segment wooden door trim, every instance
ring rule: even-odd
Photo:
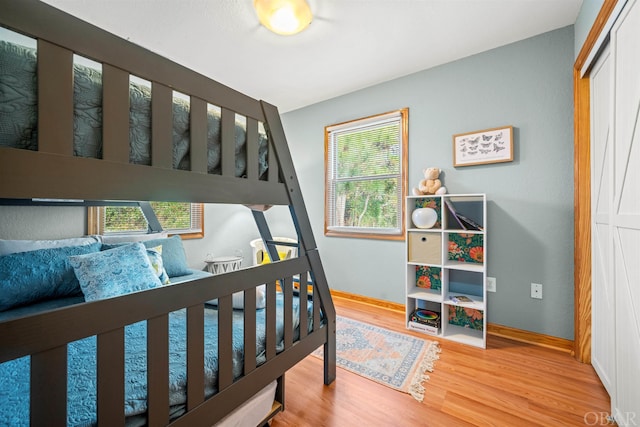
[[[619,0],[605,0],[583,45],[575,61],[573,74],[574,94],[574,353],[577,360],[586,363],[590,363],[591,357],[591,209],[590,142],[590,89],[589,72],[584,77],[580,77],[581,70]]]

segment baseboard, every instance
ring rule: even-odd
[[[335,290],[332,289],[330,292],[333,297],[348,299],[353,301],[357,301],[362,303],[384,308],[395,311],[404,312],[405,310],[405,305],[385,300],[378,299],[351,293]]]
[[[573,354],[574,350],[574,342],[571,340],[538,333],[519,329],[502,325],[489,323],[487,329],[487,333],[491,335],[507,338],[512,340],[531,344],[549,348],[568,353]]]
[[[573,354],[574,350],[574,343],[572,340],[556,337],[497,324],[488,323],[487,328],[487,334],[510,339],[516,341],[549,348],[564,352]],[[347,299],[395,311],[404,312],[406,307],[402,304],[341,291],[335,290],[331,290],[331,295],[334,297]]]

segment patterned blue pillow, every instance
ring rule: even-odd
[[[170,279],[164,267],[164,262],[162,258],[162,245],[158,245],[158,246],[151,248],[146,249],[149,260],[161,283],[165,285],[170,283]],[[129,245],[134,242],[127,242],[129,243],[102,244],[101,251],[111,250],[115,248],[124,246]]]
[[[133,292],[159,287],[161,284],[148,258],[145,246],[140,243],[135,243],[105,251],[89,254],[69,257],[69,261],[73,268],[78,279],[86,301],[93,301],[117,296]]]
[[[0,256],[0,312],[21,305],[26,305],[45,300],[76,295],[81,295],[80,285],[68,260],[68,256],[92,253],[97,253],[100,249],[100,243],[86,245],[49,248]]]

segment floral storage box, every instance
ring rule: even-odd
[[[483,330],[483,321],[484,315],[483,311],[471,308],[459,306],[454,306],[450,305],[449,310],[448,323],[451,324],[481,331]]]
[[[436,290],[441,290],[442,285],[441,276],[441,268],[437,267],[421,266],[416,266],[416,286],[420,288]]]
[[[458,233],[449,233],[448,250],[448,259],[454,261],[476,263],[484,263],[483,234]]]

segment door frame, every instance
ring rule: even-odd
[[[591,358],[591,223],[590,124],[590,89],[589,72],[581,77],[581,71],[598,41],[618,2],[623,0],[605,0],[579,53],[574,64],[573,76],[574,94],[574,357],[584,363],[590,363]]]

